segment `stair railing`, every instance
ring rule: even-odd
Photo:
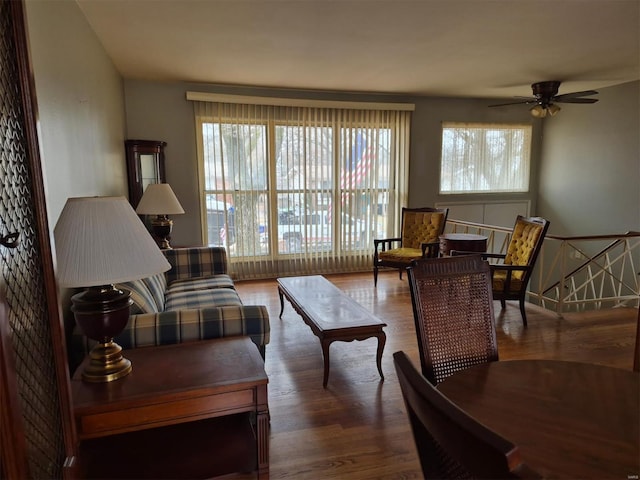
[[[640,263],[640,232],[629,232],[622,234],[565,237],[547,234],[535,266],[533,275],[528,288],[528,300],[550,310],[554,311],[560,316],[566,312],[630,306],[637,307],[640,299],[640,281],[638,274]],[[510,238],[511,228],[469,222],[448,218],[446,233],[473,233],[487,236],[487,252],[506,254]]]

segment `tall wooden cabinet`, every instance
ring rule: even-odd
[[[164,160],[165,162],[164,151],[167,142],[152,140],[126,140],[125,144],[127,168],[128,179],[129,201],[135,210],[142,196],[145,189],[151,183],[166,183]]]

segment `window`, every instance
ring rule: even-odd
[[[529,188],[531,133],[531,125],[455,123],[444,122],[442,129],[442,150],[440,180],[440,194],[449,194],[495,192],[526,192]]]
[[[267,264],[270,274],[314,272],[345,271],[368,267],[374,238],[387,236],[388,218],[386,214],[391,201],[394,205],[405,203],[408,138],[410,112],[225,103],[195,102],[203,204],[203,222],[206,245],[224,245],[227,249],[236,278],[253,278],[261,276]]]

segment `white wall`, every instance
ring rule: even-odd
[[[39,137],[47,201],[49,223],[51,232],[68,197],[106,195],[127,195],[126,170],[124,156],[124,138],[125,126],[124,97],[122,80],[76,3],[72,1],[26,0],[27,26],[39,117]]]
[[[597,103],[588,105],[572,104],[562,104],[562,110],[554,117],[544,120],[538,204],[540,214],[551,221],[550,233],[558,235],[590,235],[610,233],[623,233],[631,230],[640,231],[640,82],[634,82],[599,90]]]
[[[488,108],[490,100],[464,99],[451,99],[379,95],[309,92],[285,90],[242,88],[195,84],[150,82],[125,79],[125,99],[127,107],[127,138],[162,140],[167,142],[166,157],[167,182],[171,184],[187,214],[174,217],[173,244],[195,244],[200,241],[200,224],[194,118],[192,106],[186,99],[186,91],[194,91],[289,97],[294,98],[308,96],[321,99],[416,103],[416,109],[413,115],[410,154],[411,159],[410,174],[409,206],[431,206],[438,202],[448,202],[459,201],[460,195],[438,196],[441,131],[441,121],[525,122],[534,124],[534,144],[532,149],[534,170],[537,165],[540,122],[532,119],[527,108],[511,109]],[[531,192],[523,194],[499,195],[494,194],[476,195],[471,199],[489,202],[499,200],[516,200],[535,205],[537,177],[533,171]]]
[[[464,211],[460,207],[450,210],[449,218],[506,226],[512,226],[516,215],[507,220],[499,213],[501,203],[510,213],[523,211],[520,206],[514,209],[510,208],[516,201],[519,206],[526,205],[527,213],[536,214],[537,184],[537,171],[539,163],[541,132],[541,122],[530,115],[527,105],[489,108],[489,104],[502,103],[487,99],[415,98],[416,108],[412,121],[411,146],[410,182],[409,189],[411,206],[456,205],[472,202],[478,205],[478,210],[482,215],[470,215],[473,206]],[[531,169],[529,191],[525,193],[498,194],[492,193],[462,195],[458,194],[439,195],[439,175],[441,156],[442,123],[447,121],[456,122],[506,123],[532,124]],[[492,206],[493,214],[485,215],[488,204]],[[462,218],[456,214],[463,214]]]

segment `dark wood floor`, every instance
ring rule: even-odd
[[[266,350],[266,368],[269,378],[269,401],[271,417],[270,458],[270,478],[318,479],[417,479],[422,477],[392,360],[393,351],[404,350],[417,364],[419,363],[410,296],[406,279],[399,280],[396,272],[388,271],[381,274],[375,289],[371,273],[327,276],[336,285],[388,324],[386,328],[387,341],[383,358],[385,380],[381,382],[375,365],[376,339],[350,343],[338,342],[331,345],[331,371],[327,389],[322,388],[323,362],[319,341],[286,301],[283,319],[278,318],[280,307],[275,280],[237,283],[237,288],[245,304],[267,304],[271,319],[271,341]],[[585,314],[565,314],[564,319],[531,304],[528,309],[528,328],[523,328],[517,304],[508,302],[505,310],[496,302],[496,327],[501,360],[523,358],[559,359],[596,363],[632,370],[637,310],[632,308],[599,311]],[[228,478],[253,478],[245,475]]]

